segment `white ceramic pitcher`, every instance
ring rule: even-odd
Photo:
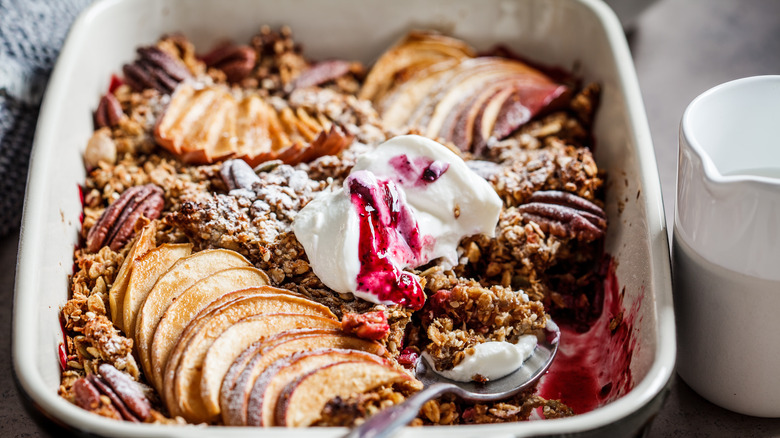
[[[693,389],[712,402],[734,411],[754,416],[780,417],[780,76],[760,76],[736,80],[718,86],[697,97],[684,112],[680,129],[677,192],[673,244],[673,277],[678,336],[678,373]]]

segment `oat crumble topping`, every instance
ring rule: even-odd
[[[184,65],[191,76],[202,83],[227,87],[234,96],[259,95],[278,111],[290,111],[319,122],[327,129],[334,123],[354,136],[354,142],[337,156],[329,155],[292,166],[275,159],[253,169],[258,178],[245,187],[229,188],[219,174],[223,164],[188,165],[155,144],[154,127],[170,100],[170,95],[152,88],[137,91],[126,82],[110,91],[121,106],[122,116],[115,125],[98,129],[115,147],[116,159],[98,162],[89,172],[84,185],[84,215],[81,235],[84,240],[103,212],[129,188],[151,183],[163,189],[164,205],[159,219],[145,219],[134,226],[137,230],[151,221],[157,226],[154,244],[191,243],[194,252],[218,248],[236,251],[269,276],[270,284],[296,293],[326,306],[340,319],[347,315],[377,312],[387,320],[388,330],[379,341],[393,358],[426,350],[441,370],[458,365],[474,345],[488,341],[515,341],[522,335],[543,329],[547,312],[588,318],[597,262],[602,252],[603,239],[588,241],[576,233],[556,234],[521,210],[538,191],[562,191],[601,205],[605,180],[592,157],[590,128],[601,91],[596,83],[584,86],[571,97],[567,107],[536,117],[504,139],[488,139],[486,152],[480,157],[447,143],[492,185],[504,203],[494,238],[480,235],[463,238],[458,249],[460,261],[452,270],[443,271],[435,262],[413,271],[420,277],[428,301],[418,313],[402,307],[378,305],[327,288],[314,274],[303,249],[291,229],[296,214],[319,193],[340,186],[359,156],[399,132],[386,128],[371,102],[356,97],[367,72],[360,64],[350,64],[348,73],[308,88],[295,88],[296,79],[312,66],[286,26],[277,32],[265,26],[249,45],[258,58],[249,72],[238,81],[228,82],[228,70],[206,65],[183,35],[165,36],[155,46]],[[105,246],[94,254],[81,247],[74,252],[75,268],[70,284],[70,298],[61,310],[68,354],[58,393],[74,402],[74,382],[96,372],[100,364],[109,363],[142,384],[154,407],[146,422],[181,423],[185,420],[168,412],[147,382],[134,353],[134,341],[114,326],[109,309],[109,291],[135,239],[116,252]],[[447,396],[427,403],[413,425],[475,424],[527,420],[534,409],[541,408],[545,419],[573,415],[560,401],[543,399],[530,391],[497,403],[469,404]],[[414,391],[396,384],[329,400],[315,425],[338,426],[358,424],[381,409],[401,402]],[[92,411],[113,418],[122,419],[106,395]]]

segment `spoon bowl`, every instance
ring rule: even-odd
[[[467,401],[476,402],[496,401],[516,395],[533,385],[548,369],[557,353],[560,337],[560,330],[552,320],[548,320],[544,333],[540,335],[534,351],[514,372],[504,377],[483,383],[473,382],[459,382],[448,379],[440,375],[422,357],[418,362],[415,377],[423,383],[424,389],[410,397],[402,403],[384,410],[373,416],[359,426],[351,430],[344,438],[382,438],[390,435],[413,420],[426,402],[443,394],[452,393]]]

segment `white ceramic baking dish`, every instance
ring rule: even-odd
[[[203,48],[225,38],[246,42],[263,24],[291,26],[309,57],[358,59],[368,63],[411,28],[434,28],[464,39],[482,50],[501,42],[532,59],[576,70],[587,81],[598,81],[604,88],[595,130],[597,162],[608,172],[607,209],[610,221],[606,250],[618,260],[617,279],[625,291],[625,308],[642,299],[633,332],[638,344],[630,366],[636,385],[629,393],[589,413],[565,419],[508,424],[405,429],[403,436],[543,436],[578,433],[584,436],[630,436],[647,423],[662,403],[675,362],[675,339],[667,238],[659,181],[646,117],[631,57],[619,21],[605,4],[592,0],[431,0],[423,2],[412,0],[231,0],[104,0],[92,5],[74,24],[49,85],[41,113],[32,154],[16,280],[13,358],[18,382],[36,407],[56,423],[84,433],[111,436],[258,436],[254,429],[140,425],[109,420],[87,412],[57,396],[60,374],[56,350],[61,338],[57,312],[67,299],[67,282],[72,270],[72,252],[77,240],[81,208],[78,186],[86,177],[80,155],[92,131],[91,113],[108,84],[111,73],[118,72],[122,64],[134,58],[135,46],[152,43],[162,34],[181,31]],[[344,429],[295,430],[263,430],[263,436],[340,436]]]

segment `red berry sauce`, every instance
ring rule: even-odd
[[[433,246],[433,237],[421,235],[417,222],[411,209],[406,203],[393,182],[376,180],[369,171],[357,171],[352,173],[345,183],[353,205],[359,215],[360,229],[358,251],[360,270],[357,279],[357,291],[373,294],[382,302],[390,302],[417,310],[423,306],[425,298],[421,285],[415,276],[400,269],[395,263],[417,266],[425,262],[422,256],[423,251]]]
[[[548,399],[559,399],[570,407],[577,414],[589,412],[625,394],[633,388],[634,382],[630,366],[633,354],[638,347],[634,330],[638,312],[644,293],[640,294],[629,310],[625,310],[623,304],[623,295],[620,291],[615,271],[616,265],[612,258],[608,257],[605,277],[603,282],[604,296],[602,311],[600,316],[584,333],[559,321],[561,336],[559,351],[549,370],[538,386],[538,395]],[[617,325],[610,325],[616,318],[620,321]]]

